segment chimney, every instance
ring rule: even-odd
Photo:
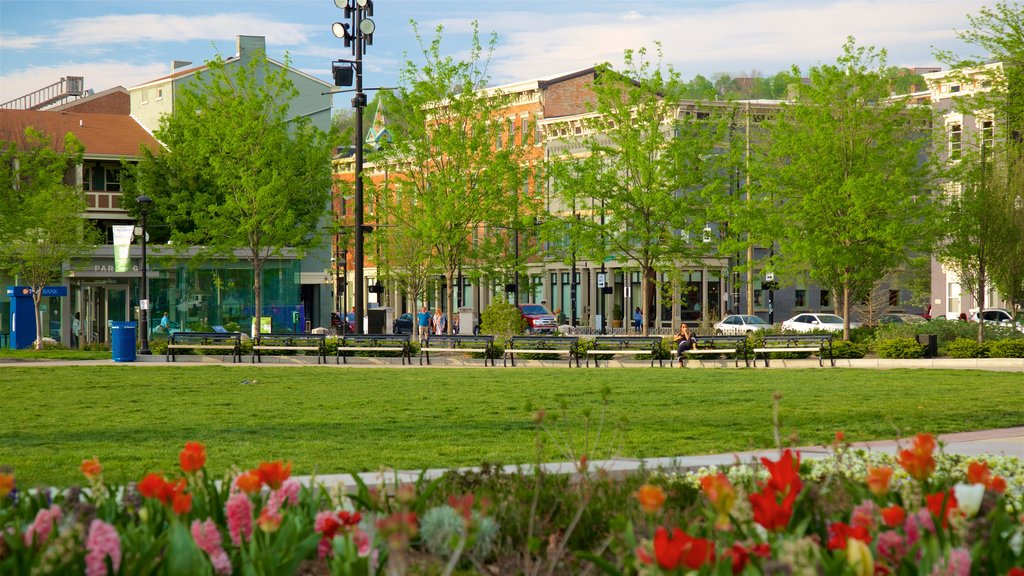
[[[264,36],[253,36],[239,35],[237,38],[237,55],[240,59],[245,60],[251,55],[256,52],[266,52],[266,42]]]

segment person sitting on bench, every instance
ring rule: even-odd
[[[696,341],[695,337],[690,331],[688,327],[685,323],[681,323],[679,332],[674,336],[673,340],[678,344],[677,355],[679,362],[679,366],[683,368],[684,354],[687,350],[696,349]]]

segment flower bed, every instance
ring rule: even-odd
[[[576,475],[507,474],[486,466],[474,473],[451,473],[435,480],[378,488],[361,485],[353,495],[303,487],[290,474],[291,464],[270,461],[216,480],[206,474],[206,447],[190,441],[179,454],[179,471],[172,476],[153,473],[125,486],[107,485],[98,459],[85,460],[80,467],[88,488],[20,490],[11,470],[0,471],[0,573],[173,574],[278,574],[527,573],[679,574],[694,571],[705,574],[1024,574],[1022,511],[1024,465],[1014,458],[979,460],[941,455],[931,435],[919,434],[895,457],[851,451],[839,436],[831,458],[809,462],[787,449],[774,461],[680,474],[651,472],[614,480],[579,456]]]

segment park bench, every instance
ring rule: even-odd
[[[696,348],[684,351],[684,357],[678,360],[685,365],[687,358],[711,355],[725,355],[732,354],[736,368],[740,358],[744,359],[745,365],[749,367],[749,359],[747,353],[746,336],[695,336]],[[677,348],[671,351],[672,355],[677,355]]]
[[[177,332],[170,335],[167,346],[166,359],[172,362],[176,360],[175,350],[188,349],[211,350],[230,350],[233,363],[241,363],[241,333],[235,332],[220,333],[216,332],[207,333],[199,332]]]
[[[421,342],[420,365],[423,365],[425,359],[427,365],[430,365],[430,353],[483,353],[485,366],[490,362],[491,366],[495,366],[495,359],[491,356],[494,339],[494,335],[481,335],[477,336],[467,335],[432,335]]]
[[[564,355],[568,356],[569,366],[572,367],[574,361],[579,368],[578,337],[558,336],[513,336],[508,342],[504,352],[503,365],[507,367],[509,359],[514,368],[517,354],[543,354]]]
[[[312,351],[316,352],[318,366],[321,362],[326,364],[326,343],[324,334],[260,334],[254,339],[252,362],[262,362],[262,352],[272,350],[295,351]]]
[[[783,335],[765,335],[763,344],[754,348],[754,364],[756,368],[757,356],[761,354],[765,362],[765,367],[769,366],[770,354],[775,353],[816,353],[819,361],[819,366],[824,367],[823,360],[827,353],[833,368],[835,364],[832,346],[833,334],[785,334]]]
[[[349,352],[353,353],[366,352],[399,352],[404,366],[407,362],[411,365],[410,335],[376,334],[366,335],[348,334],[339,338],[336,354],[336,363],[347,363],[347,356],[355,354],[344,354]]]
[[[656,358],[660,366],[664,365],[661,356],[662,337],[614,336],[596,336],[593,340],[593,348],[586,350],[586,364],[588,368],[592,357],[597,368],[599,357],[624,354],[630,355],[651,354],[650,364],[652,368]]]

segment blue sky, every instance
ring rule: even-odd
[[[365,56],[367,86],[394,85],[404,52],[415,58],[420,54],[408,21],[415,19],[429,36],[438,24],[444,24],[446,53],[464,54],[470,23],[476,18],[483,32],[497,31],[500,40],[489,69],[494,85],[583,68],[602,61],[620,62],[622,50],[662,42],[666,60],[687,78],[697,74],[761,72],[768,75],[794,64],[804,67],[833,60],[847,35],[854,35],[859,43],[888,48],[891,64],[913,66],[934,65],[933,47],[969,53],[955,38],[953,30],[968,27],[966,16],[995,0],[753,0],[749,1],[645,0],[375,0],[376,41]],[[169,73],[171,60],[190,60],[199,64],[218,51],[225,56],[234,55],[236,34],[266,35],[269,55],[280,60],[287,51],[297,68],[328,80],[331,60],[350,54],[330,33],[330,24],[343,16],[331,0],[0,0],[0,101],[7,101],[70,75],[85,77],[86,87],[99,91],[118,85],[129,87]]]

